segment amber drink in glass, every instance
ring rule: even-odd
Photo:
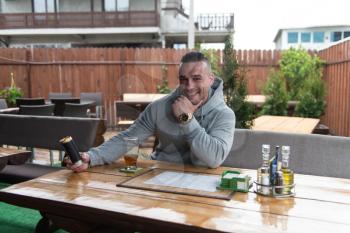
[[[137,162],[139,151],[138,138],[136,137],[125,137],[124,140],[127,151],[124,155],[125,167],[128,170],[132,170],[137,168]]]

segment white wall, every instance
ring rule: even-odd
[[[170,32],[187,32],[188,30],[188,19],[183,16],[176,11],[170,10],[166,10],[168,11],[163,11],[161,15],[161,21],[160,19],[161,25],[161,29],[163,33]]]
[[[337,31],[350,31],[350,26],[345,27],[343,26],[335,26],[333,27],[324,27],[306,28],[284,29],[275,43],[275,48],[284,50],[288,49],[292,47],[294,48],[298,48],[300,47],[309,50],[318,50],[323,49],[332,45],[336,43],[331,41],[331,36],[332,32]],[[313,32],[324,32],[324,42],[322,43],[314,43],[313,40]],[[288,32],[298,32],[298,43],[288,43]],[[311,38],[310,42],[301,42],[301,32],[310,32],[311,34]]]

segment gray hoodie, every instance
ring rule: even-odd
[[[154,135],[158,138],[159,143],[152,155],[152,159],[165,161],[203,166],[214,168],[220,166],[227,156],[231,148],[233,142],[235,125],[235,116],[233,111],[225,104],[223,96],[223,81],[217,77],[212,86],[212,90],[209,98],[206,103],[196,110],[194,117],[188,124],[180,124],[172,113],[172,103],[180,94],[179,88],[168,95],[158,100],[153,102],[141,113],[139,117],[130,128],[120,133],[101,145],[88,151],[92,166],[111,163],[121,157],[127,150],[123,140],[124,137],[138,137],[140,144],[150,136]]]

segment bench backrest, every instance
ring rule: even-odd
[[[298,134],[248,130],[242,129],[236,129],[235,133],[234,144],[227,159],[224,161],[223,166],[256,169],[261,166],[262,159],[261,152],[262,144],[271,144],[271,154],[274,155],[274,145],[291,145],[290,167],[297,173],[313,175],[336,177],[346,178],[350,178],[350,138],[334,136],[310,134]]]
[[[18,146],[33,147],[57,150],[63,150],[63,148],[58,141],[65,136],[72,136],[79,148],[79,151],[86,151],[93,146],[97,135],[96,134],[100,123],[100,119],[94,118],[63,117],[38,116],[6,114],[0,114],[0,145],[2,144]]]

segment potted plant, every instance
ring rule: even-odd
[[[0,96],[5,99],[9,107],[12,107],[16,105],[16,98],[22,97],[23,95],[23,94],[20,88],[17,87],[14,80],[14,76],[12,72],[10,73],[11,81],[11,86],[2,90],[0,90]]]

